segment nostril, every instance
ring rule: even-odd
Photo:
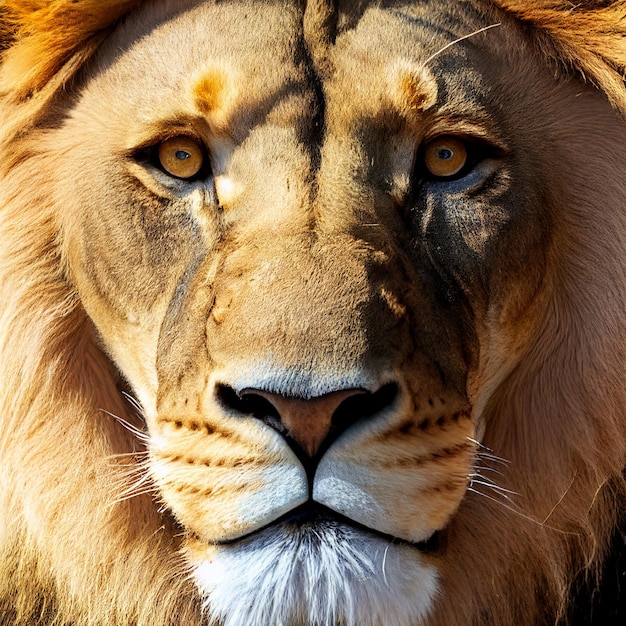
[[[381,413],[386,409],[392,407],[395,402],[398,395],[398,385],[394,383],[388,383],[373,393],[365,391],[347,398],[337,407],[332,417],[332,434],[335,438],[355,423],[361,420]]]
[[[265,422],[280,431],[285,430],[281,426],[281,419],[278,410],[270,401],[258,394],[250,392],[238,394],[232,387],[219,383],[216,387],[216,396],[219,404],[228,411],[244,415],[252,416]]]

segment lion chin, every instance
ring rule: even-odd
[[[423,623],[430,610],[437,588],[436,571],[416,559],[411,546],[394,543],[332,520],[312,521],[305,523],[283,523],[277,528],[267,529],[244,541],[207,552],[204,546],[197,552],[200,562],[194,570],[194,576],[201,592],[205,597],[205,608],[210,616],[226,626],[246,624],[259,626],[268,624],[302,626],[313,624],[372,625],[387,624],[394,626]],[[197,560],[194,549],[190,546],[190,562]]]
[[[605,625],[621,608],[611,587],[626,528],[626,0],[358,0],[1,0],[0,16],[0,626],[528,626]]]

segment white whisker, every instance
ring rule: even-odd
[[[441,48],[436,52],[429,57],[422,63],[422,67],[426,67],[431,61],[445,51],[445,50],[458,43],[493,28],[497,27],[501,25],[501,23],[496,23],[488,26],[483,27],[473,32],[458,38],[447,44]]]
[[[106,457],[107,460],[115,460],[119,459],[132,458],[136,459],[140,462],[143,462],[140,457],[148,457],[150,453],[146,450],[139,451],[132,451],[128,452],[111,454]],[[123,467],[120,463],[115,465]]]
[[[382,570],[383,578],[386,585],[388,585],[388,581],[386,573],[386,564],[388,552],[391,544],[388,544],[385,548],[384,555],[383,553]]]
[[[143,407],[141,405],[138,400],[128,393],[126,392],[122,392],[122,394],[131,405],[142,415],[144,415]]]
[[[478,449],[476,453],[477,458],[487,460],[506,465],[511,464],[508,460],[495,454],[491,448],[489,448],[480,442],[470,437],[467,437],[467,440],[474,444]]]
[[[504,477],[506,474],[502,471],[492,467],[484,465],[480,465],[482,466],[477,466],[477,474],[479,474],[483,476],[482,472],[487,472],[491,474],[496,474],[494,475]]]
[[[475,478],[471,478],[470,486],[481,485],[499,493],[507,497],[510,495],[519,495],[519,493],[512,490],[507,489],[498,485],[492,481],[486,480],[478,480]]]
[[[125,428],[134,435],[141,441],[145,444],[147,444],[149,440],[149,437],[146,431],[141,430],[123,418],[111,412],[104,409],[99,409],[104,413],[115,419],[117,421]]]
[[[117,498],[108,504],[109,507],[134,498],[146,495],[153,495],[158,493],[157,487],[152,487],[152,488],[139,491],[128,494],[122,494]]]

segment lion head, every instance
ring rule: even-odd
[[[53,0],[7,0],[0,4],[3,55],[0,73],[0,468],[0,607],[2,624],[114,626],[438,626],[555,624],[571,617],[577,588],[598,580],[614,531],[623,522],[626,437],[626,175],[625,3],[492,0],[413,2]]]

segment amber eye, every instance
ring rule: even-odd
[[[429,173],[433,176],[441,178],[447,178],[452,177],[459,173],[467,163],[468,157],[468,151],[464,142],[453,137],[440,137],[429,142],[426,146],[424,152],[424,163]]]
[[[191,179],[199,173],[203,166],[205,158],[205,152],[201,144],[193,138],[186,136],[178,136],[166,140],[159,144],[158,149],[158,158],[163,169],[172,176],[183,179]]]

